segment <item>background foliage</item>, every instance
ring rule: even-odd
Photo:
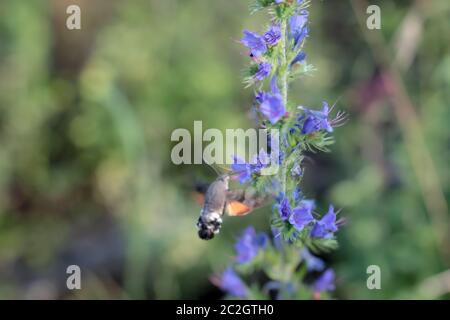
[[[250,109],[252,90],[243,90],[239,75],[247,58],[237,41],[243,28],[256,29],[266,20],[263,15],[248,16],[248,1],[163,0],[129,1],[83,0],[23,1],[1,0],[0,5],[0,251],[0,298],[220,298],[223,294],[211,284],[208,277],[232,259],[232,245],[239,231],[250,223],[263,230],[267,223],[270,207],[240,219],[228,219],[219,237],[208,243],[197,239],[195,224],[200,208],[191,197],[195,182],[215,178],[211,170],[202,166],[174,166],[170,160],[170,134],[174,128],[193,128],[193,120],[202,120],[204,128],[248,128],[254,125],[244,113]],[[448,298],[450,255],[448,202],[450,198],[449,145],[450,58],[449,43],[450,6],[447,1],[377,1],[382,13],[382,32],[362,30],[356,17],[365,20],[365,1],[349,1],[313,1],[311,8],[311,36],[306,49],[308,60],[320,70],[312,77],[294,84],[289,94],[304,105],[318,108],[321,99],[334,100],[350,115],[349,123],[335,132],[336,143],[331,154],[311,155],[311,179],[306,178],[306,192],[319,199],[320,209],[330,202],[343,209],[349,222],[338,234],[340,249],[326,259],[337,269],[337,298]],[[78,263],[83,271],[82,290],[73,293],[65,288],[66,266]],[[82,31],[68,31],[65,27],[67,5],[78,4],[82,7]],[[366,289],[366,268],[373,263],[382,269],[382,291]]]

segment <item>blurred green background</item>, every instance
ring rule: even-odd
[[[203,120],[203,128],[249,128],[255,125],[249,118],[252,90],[244,89],[239,75],[248,59],[238,42],[243,28],[261,31],[268,18],[265,14],[248,15],[248,0],[136,0],[130,1],[96,0],[0,0],[0,298],[41,299],[72,298],[163,298],[214,299],[223,297],[208,279],[232,260],[232,245],[241,229],[250,224],[268,232],[270,207],[240,219],[227,219],[221,235],[209,243],[198,239],[195,226],[200,207],[192,198],[195,183],[215,178],[210,168],[198,165],[174,166],[170,159],[170,133],[176,128],[193,128],[193,120]],[[306,48],[309,62],[319,70],[291,87],[290,98],[299,104],[318,108],[323,100],[338,101],[338,107],[349,113],[349,123],[335,132],[336,143],[331,154],[314,155],[305,184],[307,195],[318,198],[320,209],[332,202],[341,209],[348,222],[338,234],[340,249],[326,259],[337,271],[337,299],[449,298],[450,286],[450,243],[449,239],[450,161],[450,5],[448,1],[371,1],[381,7],[382,31],[368,31],[365,25],[367,3],[363,1],[313,1],[311,9],[311,32]],[[77,263],[82,269],[82,289],[74,292],[66,289],[66,266]],[[72,3],[81,6],[82,30],[66,30],[66,7]],[[382,290],[366,289],[366,267],[379,264],[382,274]]]

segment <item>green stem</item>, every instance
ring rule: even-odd
[[[286,42],[287,34],[287,23],[284,19],[281,23],[281,30],[282,34],[281,41],[281,63],[279,72],[281,91],[283,98],[284,105],[287,106],[288,96],[288,86],[287,79],[288,75],[287,64],[287,46]]]
[[[288,75],[287,62],[287,20],[283,19],[280,26],[282,34],[280,41],[281,49],[281,60],[279,72],[280,88],[283,99],[283,103],[287,109],[288,95],[288,86],[287,79]],[[282,170],[282,175],[281,179],[283,192],[286,192],[286,183],[287,185],[286,176],[286,167],[284,164]]]

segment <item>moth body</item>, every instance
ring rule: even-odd
[[[204,240],[208,240],[213,238],[215,234],[219,233],[223,221],[222,219],[227,199],[229,176],[225,175],[222,175],[213,182],[208,188],[205,195],[204,205],[200,213],[200,216],[197,223],[199,237]]]
[[[215,235],[219,233],[223,222],[222,219],[225,211],[231,216],[243,216],[264,205],[271,199],[272,195],[269,193],[262,193],[257,191],[250,187],[243,189],[229,190],[229,175],[222,175],[215,180],[208,188],[204,196],[204,204],[197,222],[198,234],[201,239],[208,240],[212,239]]]

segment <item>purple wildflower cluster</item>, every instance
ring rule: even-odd
[[[286,221],[294,227],[297,231],[301,231],[310,226],[310,237],[328,239],[333,237],[338,228],[336,221],[336,214],[332,205],[330,205],[328,211],[320,220],[316,220],[313,216],[312,213],[315,208],[315,204],[313,200],[301,200],[293,209],[291,206],[288,198],[284,193],[279,196],[275,207],[279,214],[280,220]]]
[[[288,102],[288,82],[311,69],[306,62],[306,54],[303,50],[304,44],[309,35],[309,14],[307,10],[309,0],[254,0],[256,9],[270,8],[273,17],[268,28],[260,33],[245,30],[240,41],[247,49],[251,62],[246,82],[254,87],[254,106],[262,122],[261,126],[268,129],[275,128],[281,132],[278,149],[280,173],[270,177],[261,175],[262,170],[270,164],[269,159],[271,155],[262,150],[248,162],[235,156],[231,168],[234,175],[241,184],[249,184],[259,192],[269,192],[275,199],[271,224],[273,238],[262,232],[256,232],[252,226],[246,228],[235,243],[235,258],[232,266],[228,267],[222,275],[217,285],[231,296],[242,298],[254,298],[255,286],[247,286],[238,274],[254,270],[262,269],[271,280],[260,290],[264,293],[265,288],[277,289],[277,298],[298,298],[303,286],[313,292],[315,298],[320,293],[334,290],[335,272],[331,269],[326,267],[325,262],[311,252],[320,252],[320,248],[333,249],[335,242],[335,234],[338,230],[339,222],[334,208],[331,204],[324,215],[317,215],[315,202],[305,197],[300,187],[304,172],[303,163],[304,151],[313,149],[325,151],[332,140],[326,136],[333,132],[333,128],[342,124],[345,117],[343,113],[339,113],[333,118],[329,116],[333,110],[325,100],[321,111],[303,107],[296,107]],[[306,274],[310,273],[315,281],[298,284],[298,279]],[[291,266],[283,269],[283,264]],[[272,146],[268,146],[268,150],[273,150]],[[287,269],[291,273],[285,274]]]
[[[269,248],[270,242],[269,238],[264,232],[256,233],[253,227],[248,227],[242,234],[234,246],[237,253],[236,259],[238,264],[249,264],[261,252]],[[310,287],[316,292],[321,292],[334,290],[334,281],[335,275],[333,269],[328,269],[324,271],[325,267],[324,261],[318,257],[312,254],[309,250],[305,248],[298,253],[306,267],[307,271],[312,272],[323,272]],[[221,276],[218,284],[222,290],[233,296],[240,298],[248,298],[249,290],[245,283],[237,274],[232,267],[228,267]],[[275,236],[274,241],[275,249],[277,239]],[[278,246],[277,250],[281,250]]]
[[[323,103],[323,107],[321,111],[317,111],[306,108],[302,109],[306,112],[299,117],[299,123],[302,123],[301,130],[302,134],[308,134],[316,131],[323,130],[330,132],[334,131],[328,118],[329,110],[328,103],[324,101]]]
[[[235,248],[237,255],[236,260],[239,265],[251,264],[253,260],[257,257],[259,253],[264,253],[271,250],[271,245],[269,237],[263,232],[257,234],[253,227],[248,227],[242,234],[236,243]],[[320,258],[314,255],[306,248],[300,251],[295,253],[301,258],[308,272],[317,272],[321,273],[317,278],[310,286],[316,294],[317,293],[335,290],[334,289],[335,272],[331,269],[325,269],[325,262]],[[223,273],[219,279],[218,286],[224,291],[233,296],[240,298],[249,298],[250,291],[248,287],[235,271],[229,266]],[[278,239],[275,232],[272,250],[282,251],[283,247],[282,243],[277,243]]]
[[[276,77],[273,77],[270,83],[271,90],[270,93],[262,91],[257,92],[255,96],[255,100],[259,105],[260,112],[273,124],[277,123],[286,113],[283,98],[278,87]]]
[[[305,112],[299,116],[298,115],[296,126],[298,128],[301,130],[301,134],[308,134],[322,130],[330,133],[333,132],[333,127],[337,127],[343,124],[346,118],[344,113],[339,112],[335,118],[331,119],[330,120],[329,115],[332,110],[326,101],[321,102],[323,105],[322,110],[318,111],[303,107],[298,107]]]
[[[270,46],[275,46],[280,39],[282,35],[281,33],[280,26],[278,25],[272,25],[267,32],[263,35],[265,43]]]
[[[243,184],[251,180],[253,175],[260,173],[262,169],[266,168],[269,164],[269,155],[262,148],[259,153],[253,157],[253,158],[248,164],[242,159],[236,156],[233,157],[233,163],[231,166],[232,171],[237,174],[237,178],[241,184]]]
[[[279,23],[274,22],[265,33],[261,35],[257,33],[245,30],[241,43],[249,49],[249,55],[256,64],[252,69],[250,81],[261,81],[270,76],[275,69],[272,65],[270,61],[274,61],[273,57],[276,50],[285,50],[281,45],[283,34]],[[283,98],[277,85],[277,78],[273,76],[271,82],[271,92],[258,91],[255,96],[255,101],[259,107],[259,109],[263,116],[273,124],[277,123],[286,113],[286,103]],[[286,36],[288,41],[293,44],[293,50],[297,51],[300,45],[308,35],[308,29],[307,25],[308,13],[306,10],[302,10],[297,14],[293,15],[289,20],[289,31]],[[307,56],[303,51],[299,51],[289,64],[291,66],[304,60]],[[284,1],[275,1],[275,4],[282,4]],[[303,1],[298,1],[299,6]]]

